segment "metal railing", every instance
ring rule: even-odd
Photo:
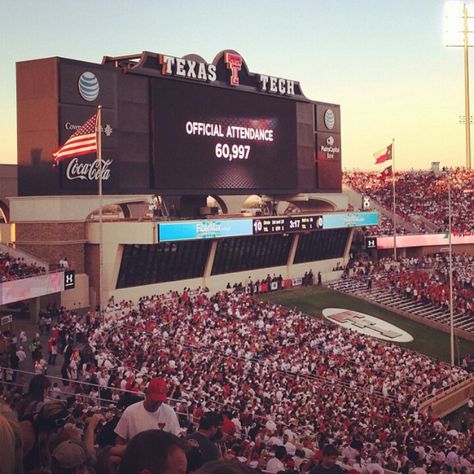
[[[58,398],[64,400],[70,397],[75,397],[80,400],[85,399],[90,400],[92,405],[102,409],[108,409],[111,404],[117,405],[123,397],[128,394],[145,398],[145,393],[142,391],[135,391],[109,386],[105,386],[86,381],[74,380],[56,376],[42,374],[52,383],[46,398],[53,400]],[[0,366],[0,373],[3,377],[0,380],[0,387],[9,387],[13,390],[19,388],[24,389],[32,378],[38,375],[34,372],[9,368],[9,367]],[[93,396],[82,391],[78,392],[73,390],[78,386],[83,386],[96,388],[99,394],[99,396]],[[109,390],[113,393],[117,393],[122,394],[118,400],[100,397],[100,392],[105,390]],[[186,398],[176,399],[168,397],[167,401],[170,405],[175,406],[182,404],[188,404],[189,400]],[[54,392],[52,384],[58,381],[63,384],[63,388],[61,392]],[[222,409],[225,404],[212,400],[206,400],[218,409]],[[5,378],[9,371],[12,374],[16,374],[16,380],[8,380]],[[194,414],[177,411],[177,415],[190,416]],[[71,391],[63,389],[65,388],[71,386]],[[230,407],[236,410],[238,409],[234,407]]]
[[[428,409],[429,405],[435,401],[439,401],[446,397],[468,383],[474,383],[474,373],[469,374],[463,379],[459,381],[453,382],[447,386],[439,389],[435,394],[429,394],[423,397],[420,401],[418,406],[420,410]]]

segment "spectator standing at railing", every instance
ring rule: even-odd
[[[51,316],[47,315],[45,319],[45,324],[46,334],[49,335],[51,334],[52,320]]]
[[[50,337],[48,341],[48,364],[51,365],[55,365],[56,360],[58,351],[56,340],[52,337]]]
[[[42,346],[40,340],[39,341],[39,336],[37,333],[37,337],[34,338],[29,347],[33,363],[37,360],[41,358],[41,350]]]
[[[22,329],[19,336],[20,344],[25,345],[27,342],[28,338],[26,332],[23,330]]]
[[[20,346],[16,353],[16,354],[18,358],[18,367],[21,371],[23,368],[23,364],[25,361],[27,357],[23,346]]]
[[[165,403],[167,399],[167,386],[165,381],[161,378],[156,377],[151,380],[146,391],[145,400],[130,405],[124,412],[115,430],[117,437],[117,444],[126,444],[138,433],[151,429],[159,429],[179,436],[181,430],[176,412],[171,406]]]
[[[40,335],[43,335],[45,333],[46,327],[46,319],[44,315],[42,314],[39,320],[38,325],[40,333]]]

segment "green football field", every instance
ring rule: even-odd
[[[399,343],[401,345],[432,357],[447,361],[450,361],[450,339],[448,334],[410,320],[390,311],[360,299],[340,293],[325,287],[312,287],[280,291],[265,295],[258,296],[289,308],[295,308],[321,319],[323,309],[333,307],[353,310],[376,317],[391,323],[403,329],[413,336],[414,341],[407,343]],[[460,338],[455,338],[455,359],[474,352],[474,343]]]

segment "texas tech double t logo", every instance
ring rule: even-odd
[[[242,63],[242,58],[239,54],[233,53],[225,52],[224,57],[224,61],[226,64],[228,69],[231,70],[230,84],[233,86],[239,86],[239,78],[238,73],[241,69]]]

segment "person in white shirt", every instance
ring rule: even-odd
[[[266,472],[271,473],[277,473],[286,469],[282,461],[287,456],[286,450],[284,446],[275,446],[275,456],[269,459],[266,466]]]
[[[383,474],[384,470],[382,466],[380,465],[376,456],[372,456],[371,460],[365,467],[366,471],[368,474],[372,474],[377,472],[381,474],[382,472]]]
[[[354,461],[359,453],[357,450],[348,444],[345,444],[342,450],[341,454],[344,459],[344,457],[346,458],[350,461]]]
[[[446,457],[445,463],[452,468],[455,468],[459,463],[460,462],[459,457],[457,453],[457,449],[454,445],[449,452]]]
[[[165,381],[160,378],[153,378],[150,382],[146,391],[145,400],[131,405],[125,410],[116,427],[115,432],[117,436],[116,444],[126,444],[137,434],[143,431],[154,429],[160,429],[178,436],[181,430],[176,413],[172,407],[164,402],[167,400],[167,386]]]
[[[23,346],[20,346],[18,352],[17,350],[16,354],[18,358],[19,367],[21,370],[23,362],[25,361],[27,357],[25,352]]]

